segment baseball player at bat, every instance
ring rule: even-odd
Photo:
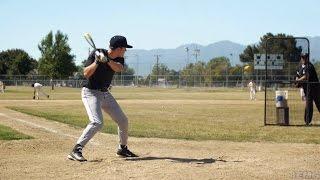
[[[86,161],[82,154],[82,150],[88,142],[103,126],[103,119],[102,110],[111,116],[111,118],[118,124],[119,146],[116,153],[118,156],[125,157],[138,157],[127,148],[128,132],[128,120],[121,108],[112,95],[109,90],[115,72],[121,72],[124,67],[124,55],[126,51],[126,48],[132,48],[132,46],[127,44],[126,38],[122,36],[115,36],[110,39],[109,49],[95,49],[89,56],[86,62],[84,70],[84,75],[88,80],[82,89],[82,101],[87,112],[90,121],[86,128],[84,129],[82,134],[77,141],[72,151],[68,156],[69,160]]]

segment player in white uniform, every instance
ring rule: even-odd
[[[250,93],[250,100],[256,100],[256,85],[252,79],[248,84],[248,86]]]
[[[1,80],[0,83],[0,93],[4,93],[4,86],[5,86],[3,82]]]
[[[42,89],[43,85],[39,83],[35,83],[31,85],[34,89],[34,94],[33,99],[39,99],[39,93],[43,95],[43,96],[47,96],[45,97],[49,98],[49,95],[45,93]]]

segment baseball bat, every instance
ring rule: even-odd
[[[95,50],[97,50],[97,49],[94,42],[92,37],[91,37],[90,33],[86,33],[85,32],[84,37],[90,46],[94,49],[95,53],[96,56],[100,56],[99,52]]]
[[[89,33],[85,33],[84,36],[84,37],[90,46],[95,50],[96,50],[96,47],[94,42],[90,34]]]
[[[95,54],[98,58],[99,56],[100,62],[108,62],[108,58],[106,58],[104,54],[101,52],[97,51],[97,49],[93,40],[90,34],[89,33],[85,33],[84,36],[84,37],[90,46],[94,49],[95,53]]]

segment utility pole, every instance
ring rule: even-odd
[[[194,50],[194,55],[196,59],[196,62],[198,62],[198,57],[200,54],[200,49],[196,47]]]
[[[134,54],[134,55],[137,59],[136,73],[136,86],[138,86],[138,85],[139,81],[138,83],[139,73],[139,55],[138,54]]]
[[[226,66],[226,87],[228,87],[229,76],[228,72],[229,68],[228,70],[229,67],[227,63]],[[233,53],[230,53],[230,60],[229,58],[230,64],[233,60]]]
[[[124,86],[124,83],[123,83],[123,71],[120,71],[120,78],[121,78],[121,86]],[[123,58],[124,58],[125,61],[126,63],[126,59],[128,58],[128,56],[124,56]],[[124,68],[126,68],[124,67]],[[124,70],[126,70],[124,69]]]
[[[156,58],[156,66],[157,70],[156,81],[157,86],[158,86],[158,82],[159,70],[159,60],[161,56],[161,55],[158,54],[153,56],[157,57]]]
[[[243,85],[244,81],[243,83],[244,73],[244,67],[245,65],[243,61],[241,64],[242,65],[241,68],[241,87],[244,88],[244,83]],[[241,62],[240,54],[239,57],[239,58]]]
[[[186,65],[186,67],[189,63],[189,47],[185,47],[185,50],[187,54]]]
[[[186,63],[185,70],[187,73],[188,75],[189,73],[188,66],[190,62],[189,56],[190,58],[189,53],[189,49],[190,51],[189,47],[185,47],[185,50],[187,54],[187,59]],[[180,81],[181,75],[180,77],[181,72],[180,70],[179,75],[179,87],[180,85]]]

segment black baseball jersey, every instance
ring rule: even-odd
[[[306,71],[309,83],[310,82],[319,82],[319,81],[316,70],[315,69],[312,63],[308,63],[308,65],[306,67]]]
[[[90,89],[104,89],[109,87],[113,78],[115,71],[112,70],[110,66],[106,63],[99,63],[97,68],[95,72],[91,75],[87,82],[84,86]],[[92,64],[95,60],[95,51],[91,52],[85,64],[85,68],[86,67]],[[116,58],[111,60],[118,62],[124,66],[124,58],[120,57]],[[96,49],[100,52],[103,52],[107,57],[107,50],[105,49]]]
[[[312,63],[311,64],[310,62],[305,65],[300,65],[298,70],[297,71],[297,77],[300,78],[305,75],[306,75],[307,79],[307,82],[312,82],[314,83],[309,84],[312,86],[310,87],[319,86],[319,84],[315,83],[314,82],[319,82],[319,80],[315,69]],[[302,84],[303,88],[305,89],[307,85],[308,84]]]
[[[316,71],[312,63],[309,63],[305,65],[300,65],[298,70],[297,73],[297,77],[300,78],[305,75],[307,76],[307,81],[310,82],[319,82],[319,79],[318,79]]]

